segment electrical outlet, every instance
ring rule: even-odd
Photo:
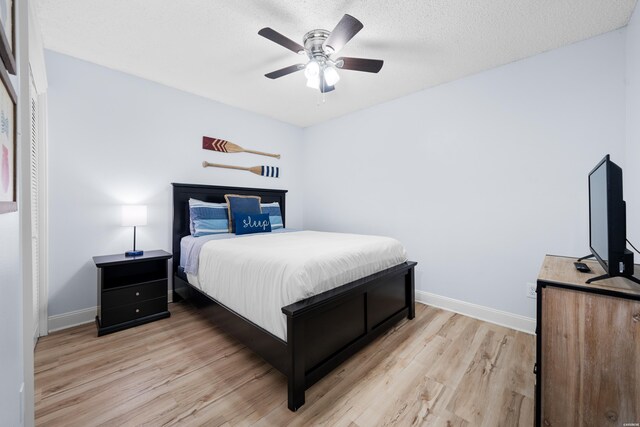
[[[537,284],[531,283],[527,283],[526,286],[526,297],[530,298],[535,299],[537,298],[536,285]]]

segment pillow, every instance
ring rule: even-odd
[[[235,224],[234,217],[235,213],[258,214],[262,213],[261,211],[260,204],[261,198],[258,196],[245,196],[230,194],[224,195],[228,205],[228,211],[229,225],[228,231],[232,233],[235,232]]]
[[[271,225],[271,229],[273,230],[281,228],[284,228],[280,207],[278,202],[271,203],[261,203],[261,209],[262,213],[268,213]]]
[[[261,214],[253,214],[239,213],[239,212],[235,214],[235,233],[238,235],[267,232],[271,232],[271,226],[268,214],[265,213]]]
[[[229,232],[229,225],[227,203],[213,203],[205,202],[195,199],[189,199],[190,225],[191,233],[194,237],[198,237],[211,234],[220,234]]]

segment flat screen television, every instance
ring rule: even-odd
[[[589,206],[590,248],[592,255],[587,257],[595,257],[607,274],[589,279],[587,283],[609,277],[622,276],[629,278],[636,282],[640,283],[633,275],[634,271],[633,253],[626,248],[626,207],[623,197],[623,182],[622,169],[610,160],[610,156],[606,155],[589,174]]]

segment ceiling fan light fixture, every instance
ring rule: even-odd
[[[320,78],[318,74],[317,76],[313,77],[307,78],[307,87],[318,90],[320,89]]]
[[[306,65],[305,70],[305,76],[308,80],[313,79],[319,79],[320,70],[320,66],[319,65],[316,61],[312,60]]]
[[[326,84],[330,86],[334,86],[340,79],[340,77],[336,69],[332,66],[327,66],[324,70],[324,77]]]

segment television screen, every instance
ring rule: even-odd
[[[608,264],[609,250],[609,243],[608,245],[609,236],[607,188],[607,161],[600,164],[589,176],[590,223],[590,245],[593,252],[598,255],[601,261]]]
[[[623,182],[622,169],[610,160],[610,156],[606,155],[589,174],[589,215],[590,247],[592,255],[597,259],[607,274],[603,276],[593,277],[587,280],[587,284],[607,277],[624,276],[640,284],[640,280],[634,277],[633,253],[626,248],[626,207],[623,198]]]

